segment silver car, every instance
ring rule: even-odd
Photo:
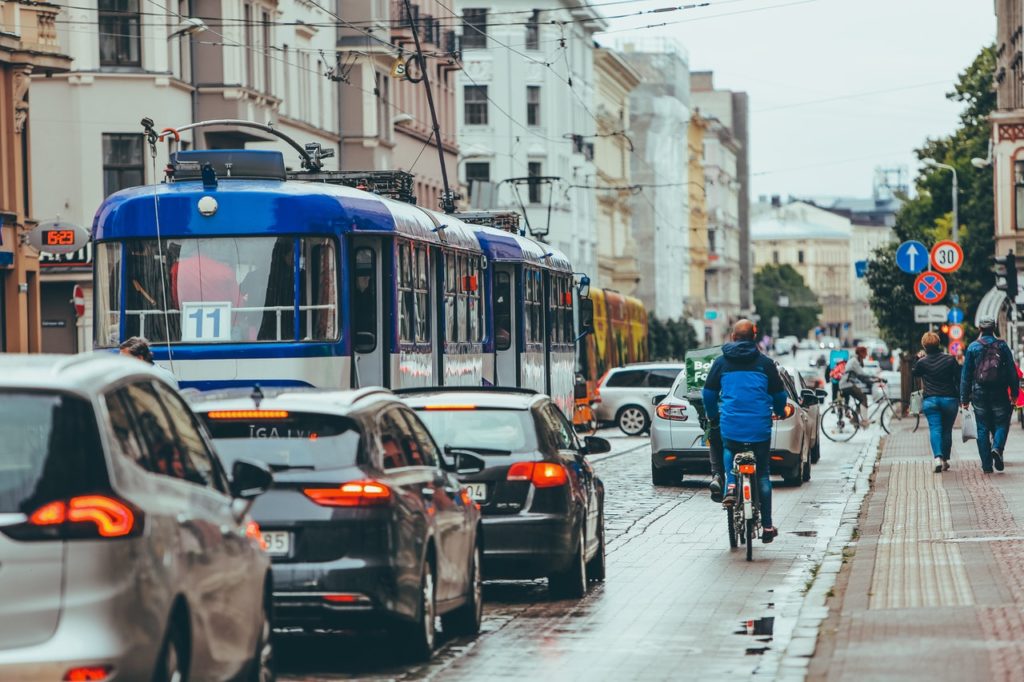
[[[626,435],[634,436],[646,432],[651,424],[652,401],[655,396],[666,394],[685,367],[682,363],[645,363],[628,365],[610,370],[602,378],[598,386],[594,403],[595,418],[601,423],[615,423]]]
[[[7,356],[0,356],[0,595],[0,680],[195,680],[256,679],[272,677],[269,610],[269,559],[262,550],[259,530],[247,514],[251,499],[271,485],[267,468],[246,462],[236,463],[230,483],[212,449],[204,429],[178,394],[146,362],[115,356]]]
[[[700,417],[694,405],[695,398],[688,397],[684,372],[680,373],[669,392],[654,397],[654,413],[651,425],[652,481],[656,485],[669,485],[679,482],[686,473],[710,473],[709,451]]]

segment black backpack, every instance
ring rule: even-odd
[[[1000,341],[996,340],[990,343],[983,343],[983,348],[980,359],[975,371],[975,379],[978,384],[997,384],[1003,377],[1003,357],[1000,346]]]

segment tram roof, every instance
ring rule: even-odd
[[[387,233],[408,236],[419,240],[479,251],[473,227],[449,216],[345,186],[304,181],[250,180],[222,178],[215,189],[205,189],[201,181],[183,181],[129,188],[109,196],[99,208],[93,222],[93,240],[155,237],[157,228],[154,201],[158,207],[160,235],[167,238],[342,233]],[[200,213],[198,203],[203,196],[212,196],[217,202],[217,211],[207,217]]]
[[[540,243],[528,238],[491,227],[476,226],[476,237],[489,260],[497,262],[520,261],[530,262],[554,269],[572,272],[573,268],[569,260],[563,253],[549,245]]]

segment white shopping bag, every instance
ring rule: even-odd
[[[974,413],[972,409],[969,408],[962,410],[962,438],[963,442],[967,442],[968,440],[977,439],[977,427]]]

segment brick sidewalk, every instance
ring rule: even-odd
[[[961,443],[959,430],[955,430],[951,471],[935,475],[924,421],[919,432],[899,431],[886,439],[870,496],[859,521],[859,537],[846,553],[852,555],[841,572],[808,674],[811,680],[964,679],[1007,680],[1024,678],[1024,525],[1024,435],[1015,427],[1011,432],[1005,473],[982,474],[975,442]]]

